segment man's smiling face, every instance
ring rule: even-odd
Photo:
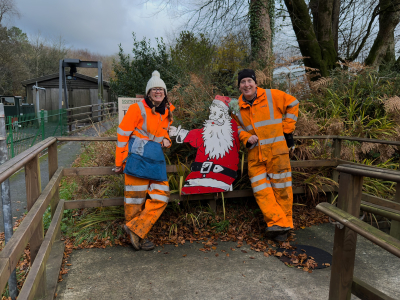
[[[254,96],[256,92],[257,85],[253,79],[249,77],[245,77],[247,78],[244,78],[240,81],[239,90],[247,100],[251,100]]]

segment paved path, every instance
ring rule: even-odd
[[[25,176],[24,168],[22,169],[10,177],[10,184],[12,207],[12,213],[14,220],[20,218],[26,211],[26,199]],[[84,143],[78,142],[67,142],[58,146],[58,162],[59,166],[70,167],[77,157],[81,150],[81,145]],[[112,127],[112,121],[105,121],[100,123],[95,123],[96,128],[90,127],[72,135],[93,136],[98,136],[98,132],[103,132]],[[45,188],[49,180],[48,173],[48,158],[47,154],[40,157],[41,183],[42,190]],[[0,203],[0,231],[4,231],[3,220],[3,216],[1,206],[1,200]]]
[[[310,274],[299,269],[287,267],[275,257],[264,257],[263,253],[251,251],[249,246],[245,245],[239,249],[234,242],[219,242],[216,250],[209,253],[198,251],[205,245],[195,242],[191,245],[188,241],[185,245],[159,247],[150,252],[135,251],[130,247],[109,247],[105,249],[78,250],[71,253],[69,271],[57,288],[57,299],[67,300],[84,299],[172,299],[275,299],[283,300],[288,299],[311,300],[328,299],[331,267],[315,270]],[[354,275],[395,299],[400,299],[400,259],[385,251],[360,236],[357,243],[356,264]],[[323,224],[296,231],[296,240],[298,244],[315,246],[332,254],[334,226],[330,224]],[[351,299],[359,299],[353,295]],[[232,252],[231,247],[237,250]]]

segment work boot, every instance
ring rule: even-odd
[[[280,234],[276,235],[273,239],[278,242],[284,242],[286,241],[288,237],[288,233],[287,232]]]
[[[133,232],[125,225],[123,225],[123,228],[128,235],[130,239],[130,241],[132,245],[135,250],[140,250],[141,246],[140,245],[140,237]]]
[[[288,231],[292,228],[290,227],[283,227],[276,225],[272,225],[274,226],[267,227],[266,230],[266,237],[270,239],[272,239],[276,241],[286,241]]]
[[[142,239],[140,242],[140,246],[142,250],[149,251],[154,249],[155,247],[154,243],[147,239]]]

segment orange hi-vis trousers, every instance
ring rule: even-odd
[[[139,178],[125,174],[125,181],[124,204],[126,224],[129,229],[141,238],[144,238],[161,215],[167,205],[170,195],[168,182],[166,181],[161,182],[147,179]],[[146,195],[148,193],[151,198],[146,200]]]
[[[291,170],[289,156],[288,154],[271,155],[271,157],[266,161],[253,160],[249,159],[248,164],[248,172],[255,198],[263,214],[268,227],[275,225],[283,227],[289,227],[293,228],[292,211],[293,198]]]

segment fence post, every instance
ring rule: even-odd
[[[67,113],[68,118],[67,119],[68,121],[66,122],[71,123],[72,119],[72,111],[70,110],[68,110]],[[70,124],[68,125],[69,131],[70,133],[72,130],[72,124]]]
[[[329,296],[329,300],[346,299],[350,299],[351,295],[351,290],[353,279],[355,256],[357,237],[357,233],[345,227],[340,230],[337,226],[335,230],[332,263]],[[360,208],[362,192],[363,176],[356,176],[342,172],[340,175],[341,179],[340,182],[338,202],[338,208],[358,218],[360,213]]]
[[[12,125],[12,118],[10,115],[8,118],[8,126],[10,133],[10,141],[11,157],[13,158],[15,156],[14,149],[13,132]]]
[[[400,240],[400,222],[395,220],[391,220],[391,224],[390,235],[395,238],[399,240]],[[396,192],[395,196],[393,200],[395,202],[400,203],[400,184],[398,183],[397,182],[396,188]]]
[[[333,150],[332,157],[335,159],[340,159],[341,147],[341,139],[337,138],[334,138],[333,141]],[[339,173],[335,168],[332,173],[332,179],[336,182],[340,181],[339,180]],[[332,203],[337,195],[338,194],[334,191],[329,194],[329,203]]]
[[[58,160],[57,143],[57,139],[55,142],[48,147],[48,160],[49,180],[50,180],[57,170],[58,168]],[[51,215],[53,219],[53,217],[59,202],[59,189],[58,187],[52,199],[50,204],[51,210]],[[62,238],[61,237],[61,232],[60,227],[58,231],[56,234],[56,239]]]
[[[41,181],[40,172],[39,153],[25,165],[25,180],[26,186],[27,208],[29,212],[35,203],[41,192]],[[30,246],[31,261],[34,261],[44,238],[43,217],[41,221],[33,233],[31,238],[29,242]],[[44,269],[37,289],[36,296],[39,297],[44,297],[46,288],[46,270]]]
[[[12,216],[11,201],[9,179],[7,179],[1,183],[1,189],[2,207],[4,228],[5,240],[6,245],[11,237],[13,233],[13,221]],[[0,164],[2,164],[8,160],[7,136],[5,115],[4,112],[4,105],[0,103]],[[8,280],[9,290],[9,294],[12,299],[15,300],[18,294],[17,285],[16,270],[14,269],[10,276]]]
[[[41,126],[42,136],[42,140],[46,139],[45,138],[45,133],[44,118],[44,110],[41,110],[40,113],[41,124],[42,128]]]

